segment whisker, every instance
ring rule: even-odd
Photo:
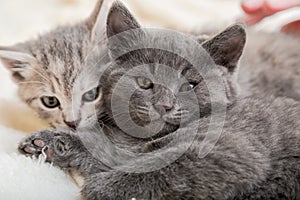
[[[150,113],[147,111],[138,110],[137,113],[139,114],[143,114],[148,115]]]
[[[145,106],[137,106],[137,108],[141,110],[146,111],[148,112],[149,110],[149,108]]]

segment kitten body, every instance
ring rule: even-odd
[[[277,99],[270,103],[250,98],[239,101],[233,108],[227,111],[227,119],[221,136],[211,152],[204,158],[200,158],[203,139],[206,135],[209,122],[208,118],[202,118],[197,123],[193,123],[159,140],[146,144],[146,150],[162,148],[171,141],[168,137],[179,138],[178,143],[174,142],[174,146],[156,154],[153,152],[154,156],[166,158],[172,154],[180,154],[185,145],[189,146],[188,150],[175,162],[159,170],[148,171],[144,173],[139,172],[142,168],[146,170],[153,169],[162,164],[146,158],[141,158],[111,171],[93,174],[87,178],[83,190],[83,194],[86,199],[102,198],[107,199],[128,199],[133,197],[143,199],[226,199],[299,199],[299,180],[297,176],[299,163],[298,155],[299,151],[299,103],[294,103],[285,99]],[[189,131],[194,130],[194,126],[199,128],[196,138],[191,146],[189,139],[178,136],[175,134],[190,135]],[[286,112],[291,118],[286,125]]]

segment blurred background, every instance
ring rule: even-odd
[[[8,0],[0,0],[0,25],[1,29],[0,36],[0,45],[9,44],[26,39],[50,29],[58,25],[79,21],[89,15],[97,0]],[[161,0],[157,1],[149,0],[122,0],[136,15],[143,24],[151,26],[160,26],[179,29],[190,30],[212,23],[216,23],[221,24],[226,23],[230,23],[234,17],[238,16],[241,12],[239,0]]]

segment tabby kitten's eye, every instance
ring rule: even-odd
[[[146,90],[151,88],[153,87],[153,83],[150,79],[143,77],[138,77],[136,80],[138,84],[142,89],[146,89]]]
[[[181,87],[179,91],[182,92],[184,92],[192,90],[196,85],[195,83],[184,83]]]
[[[96,100],[98,98],[99,94],[99,87],[97,87],[83,94],[82,99],[83,101],[88,102],[92,102]]]
[[[52,109],[58,107],[60,104],[59,100],[56,97],[52,96],[43,96],[42,98],[41,96],[41,101],[45,107]]]

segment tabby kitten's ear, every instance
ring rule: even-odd
[[[86,21],[87,26],[91,33],[91,41],[95,43],[96,44],[100,43],[105,40],[106,32],[106,23],[108,11],[108,0],[98,0],[96,4],[94,9],[89,17]]]
[[[17,83],[22,82],[20,81],[25,81],[27,77],[31,74],[32,70],[32,66],[36,65],[36,59],[31,55],[30,54],[19,51],[15,48],[11,47],[1,47],[0,45],[0,59],[5,67],[11,72],[13,80]]]
[[[112,4],[112,5],[109,11],[109,13],[107,19],[107,36],[110,37],[120,33],[126,31],[133,29],[140,28],[139,24],[135,18],[125,6],[121,2],[117,1]]]
[[[229,72],[234,72],[237,66],[239,60],[243,52],[246,40],[246,32],[243,25],[241,24],[236,24],[234,25],[229,27],[222,32],[218,34],[212,38],[202,43],[202,46],[206,49],[217,65],[219,65],[223,66],[227,68]]]

